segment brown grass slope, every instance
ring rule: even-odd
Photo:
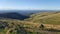
[[[31,16],[32,17],[23,21],[14,19],[9,19],[5,18],[1,19],[0,17],[0,34],[60,34],[60,26],[59,28],[60,24],[60,15],[59,17],[60,13],[58,12],[43,12],[45,13],[40,13],[34,14]],[[41,23],[44,25],[43,31],[42,28],[40,28],[41,24]]]
[[[58,12],[46,12],[38,13],[31,15],[31,18],[25,20],[27,21],[31,22],[30,21],[34,23],[38,23],[41,24],[42,23],[45,27],[45,28],[49,30],[49,29],[53,30],[57,31],[55,30],[60,30],[60,11]]]
[[[40,23],[50,24],[54,24],[58,25],[60,22],[60,12],[45,12],[44,14],[44,11],[41,15],[41,12],[39,15],[39,13],[31,15],[31,18],[27,19],[29,21]]]

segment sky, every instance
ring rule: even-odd
[[[13,9],[20,10],[60,10],[60,0],[0,0],[0,10],[15,10]]]

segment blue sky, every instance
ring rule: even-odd
[[[60,10],[60,0],[0,0],[0,10],[7,10],[11,9],[11,10],[15,9],[22,10]]]

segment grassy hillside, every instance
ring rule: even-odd
[[[25,20],[31,21],[35,23],[35,22],[39,23],[50,24],[57,24],[58,25],[59,24],[60,26],[60,15],[59,17],[60,13],[60,12],[41,12],[43,13],[38,13],[31,15],[31,18]]]
[[[42,13],[38,13],[31,15],[32,16],[28,19],[23,20],[23,21],[15,19],[2,18],[0,18],[0,34],[60,34],[60,15],[59,17],[60,13],[60,12],[40,12]],[[41,25],[42,23],[43,25],[44,26]]]
[[[60,11],[58,12],[42,12],[31,15],[32,16],[28,19],[24,19],[27,21],[35,23],[43,24],[45,27],[45,29],[51,30],[49,29],[54,30],[55,29],[56,30],[60,30],[60,18],[59,14],[60,16]]]
[[[36,25],[39,25],[31,22],[23,21],[12,19],[0,19],[0,34],[36,34],[41,32],[33,31],[37,29],[38,31],[39,29],[40,28]]]

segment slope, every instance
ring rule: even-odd
[[[59,17],[60,13],[60,12],[42,12],[44,13],[39,13],[31,15],[31,18],[27,19],[29,21],[40,23],[51,24],[56,24],[56,25],[60,24],[60,15]]]

